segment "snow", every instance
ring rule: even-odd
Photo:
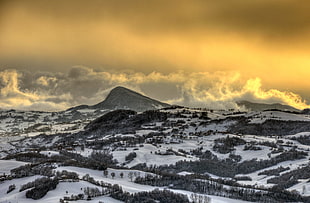
[[[19,192],[19,190],[21,187],[21,186],[25,184],[33,181],[38,178],[40,178],[43,176],[33,176],[29,177],[21,178],[5,181],[0,184],[0,203],[5,202],[24,202],[23,199],[25,199],[25,192],[27,191]],[[13,185],[14,183],[16,187],[17,188],[8,194],[7,195],[7,191],[10,185]],[[30,202],[29,200],[28,202]]]
[[[6,174],[10,174],[10,170],[12,170],[13,169],[21,166],[27,164],[26,162],[22,162],[13,160],[0,160],[0,174],[1,176],[4,172]]]
[[[83,168],[75,167],[60,167],[56,169],[59,171],[66,170],[71,172],[75,172],[79,174],[80,178],[85,175],[88,174],[96,180],[101,181],[112,184],[119,184],[124,190],[128,192],[133,193],[141,191],[150,191],[156,188],[156,187],[144,185],[137,184],[133,182],[131,182],[129,177],[128,176],[129,172],[133,172],[134,173],[139,174],[139,176],[146,176],[144,175],[149,174],[151,173],[146,173],[142,171],[132,170],[126,170],[108,169],[109,174],[107,178],[103,176],[103,171],[100,171]],[[113,178],[109,175],[113,172],[115,173],[115,178]],[[120,177],[120,173],[124,174],[123,178]]]
[[[157,188],[162,190],[164,188],[145,185],[136,184],[136,183],[130,181],[129,177],[128,179],[128,174],[130,171],[140,173],[140,176],[144,176],[146,173],[141,171],[125,170],[108,169],[110,175],[111,172],[115,172],[116,174],[115,178],[113,179],[109,175],[107,179],[102,175],[102,171],[98,171],[94,170],[75,167],[60,167],[56,170],[65,170],[75,172],[79,174],[80,176],[84,176],[85,174],[89,174],[90,176],[95,178],[97,180],[106,182],[112,184],[118,184],[122,186],[123,190],[128,192],[133,193],[144,191],[151,191]],[[211,198],[212,202],[227,203],[245,203],[246,201],[237,200],[221,197],[209,195],[206,196],[212,197]],[[168,189],[173,192],[187,195],[190,199],[192,192],[181,190]],[[118,174],[120,173],[123,172],[124,174],[124,178],[120,178]]]
[[[288,161],[282,162],[273,166],[256,171],[252,173],[246,174],[239,174],[242,175],[248,176],[253,180],[251,181],[237,181],[242,184],[253,185],[257,185],[266,187],[270,187],[274,185],[275,184],[268,184],[267,181],[269,179],[274,177],[275,176],[257,175],[261,172],[266,170],[275,169],[281,166],[284,168],[290,167],[289,168],[291,169],[281,172],[280,175],[296,169],[301,166],[304,165],[308,164],[308,159],[302,159],[300,160]]]
[[[193,161],[198,159],[196,156],[187,154],[193,150],[201,147],[202,151],[209,150],[220,159],[228,158],[229,153],[223,154],[213,151],[214,140],[228,136],[236,136],[238,135],[227,134],[228,127],[237,121],[218,120],[230,117],[234,117],[234,115],[228,115],[228,111],[208,111],[208,117],[218,121],[208,121],[197,118],[192,118],[192,113],[196,113],[199,115],[200,110],[195,110],[187,108],[180,108],[172,110],[163,110],[161,111],[173,113],[180,112],[185,118],[168,118],[173,124],[179,120],[185,121],[177,126],[171,127],[162,127],[162,132],[167,133],[163,144],[152,145],[146,143],[132,147],[122,147],[125,151],[119,149],[109,148],[120,166],[124,166],[129,168],[139,164],[146,163],[148,166],[153,165],[165,165],[174,164],[181,160]],[[62,122],[56,120],[64,116],[64,121],[68,118],[72,118],[71,112],[59,112],[54,114],[41,112],[11,112],[10,116],[0,120],[0,158],[17,150],[24,150],[21,148],[16,148],[12,145],[19,144],[19,139],[26,137],[34,137],[23,142],[21,146],[26,146],[26,144],[43,144],[43,137],[35,137],[43,132],[46,127],[52,128],[44,133],[51,134],[58,132],[78,132],[86,125],[88,121],[95,118],[93,109],[83,109],[78,111],[85,115],[90,115],[88,119]],[[67,195],[82,193],[81,188],[90,187],[98,187],[90,183],[84,181],[74,182],[60,182],[56,189],[51,191],[43,198],[37,201],[25,198],[25,192],[18,192],[21,185],[34,180],[41,176],[34,176],[25,178],[9,180],[5,181],[0,184],[0,203],[5,202],[59,202],[59,199]],[[95,178],[95,180],[122,186],[125,191],[132,193],[144,191],[150,191],[157,188],[162,190],[166,188],[135,184],[128,176],[129,172],[134,174],[133,180],[136,176],[144,176],[147,174],[156,175],[135,170],[116,169],[108,168],[109,173],[108,177],[103,177],[103,171],[74,167],[57,167],[58,171],[65,170],[75,172],[81,177],[87,174]],[[305,159],[282,162],[276,165],[248,174],[239,174],[236,176],[248,176],[253,180],[249,181],[238,181],[238,183],[250,185],[254,185],[270,187],[274,184],[267,184],[267,180],[274,176],[257,175],[263,171],[277,168],[281,166],[285,168],[289,166],[289,170],[280,173],[282,174],[294,170],[309,163],[309,154]],[[277,111],[266,111],[264,112],[253,112],[242,114],[249,119],[250,123],[262,123],[268,119],[300,121],[310,121],[310,117],[307,115],[295,114]],[[270,154],[272,148],[258,144],[254,145],[262,149],[256,151],[252,150],[244,151],[244,145],[234,146],[235,150],[231,153],[242,156],[242,161],[249,160],[255,158],[264,160],[279,154],[277,153]],[[162,122],[156,122],[147,124],[133,134],[127,134],[107,135],[101,139],[108,139],[113,136],[122,138],[129,137],[143,136],[153,132],[160,132],[157,130],[149,130],[155,127],[159,127],[164,126]],[[291,142],[291,146],[283,146],[284,150],[289,149],[296,144],[298,150],[309,150],[309,146],[298,143],[298,141],[290,140],[291,138],[305,135],[310,137],[310,132],[303,132],[298,134],[281,137],[283,143]],[[20,162],[13,160],[0,160],[0,176],[3,173],[9,174],[11,169],[27,164],[24,162]],[[308,179],[302,180],[287,190],[291,191],[295,190],[303,195],[310,195],[310,184]],[[279,140],[274,137],[247,135],[242,135],[241,138],[247,141],[256,143],[266,141],[275,143]],[[181,130],[180,135],[187,136],[185,139],[172,138],[183,142],[179,143],[170,143],[173,128]],[[222,197],[210,196],[213,202],[223,203],[230,202],[245,202]],[[101,201],[115,203],[119,203],[120,201],[104,196],[95,198],[89,202],[96,202]],[[82,151],[80,147],[76,147],[75,152],[87,157],[95,150],[87,147]],[[49,156],[58,155],[59,151],[46,150],[39,153]],[[130,152],[135,152],[138,156],[128,163],[125,158]],[[176,152],[183,149],[185,154],[162,155],[160,155],[168,150]],[[48,147],[60,139],[60,136],[56,136],[43,145]],[[6,194],[8,187],[13,184],[17,186],[15,190],[8,194]],[[172,191],[190,196],[191,192],[180,190],[172,190]],[[181,171],[179,175],[188,175],[192,173],[187,171]],[[115,178],[110,177],[111,172],[115,172]],[[28,121],[32,117],[36,117],[36,121]],[[220,178],[220,177],[207,173],[214,178]],[[49,121],[45,122],[43,117],[48,117]],[[214,132],[211,135],[207,135],[209,130]],[[1,115],[7,115],[8,113],[1,112]],[[124,173],[123,179],[119,174]],[[29,126],[38,126],[30,129]],[[95,139],[93,136],[86,139]],[[24,135],[22,136],[12,136],[14,135]],[[196,134],[205,136],[200,137]],[[15,117],[24,117],[16,119]]]
[[[96,111],[96,109],[92,109],[86,108],[85,109],[81,109],[77,110],[78,112],[83,113],[92,113]]]
[[[144,147],[140,148],[137,149],[139,150],[134,150],[134,151],[137,155],[137,157],[132,161],[125,166],[130,167],[131,167],[141,163],[146,163],[148,166],[153,165],[166,165],[173,164],[181,160],[193,160],[197,158],[190,158],[182,156],[170,155],[163,155],[155,154],[155,152],[160,152],[164,153],[168,148],[164,147],[167,146],[163,144],[162,147],[155,147],[154,145],[148,144],[144,144]],[[125,156],[129,154],[132,151],[127,150],[125,151],[114,151],[113,154],[113,158],[117,159],[119,163],[124,163],[125,161]]]
[[[8,135],[10,136],[0,136],[0,158],[4,157],[7,153],[6,152],[11,150],[15,150],[15,147],[10,144],[10,142],[15,141],[17,141],[24,138],[23,136],[14,136]]]
[[[56,155],[59,155],[59,152],[55,151],[40,151],[40,155],[41,154],[45,155],[49,157]]]
[[[236,155],[240,155],[242,158],[241,162],[242,161],[251,160],[255,158],[258,160],[264,160],[269,159],[268,157],[268,153],[270,153],[270,147],[258,145],[254,145],[263,149],[261,150],[247,150],[245,154],[244,147],[244,145],[239,145],[241,146],[236,146],[235,149],[236,149],[234,153]]]
[[[93,151],[93,149],[88,148],[84,148],[84,150],[81,150],[80,146],[79,148],[78,146],[75,150],[75,152],[85,157],[86,157],[90,156]]]
[[[180,175],[184,176],[193,174],[193,173],[185,171],[181,171],[183,172],[179,172],[178,175]]]
[[[38,200],[28,199],[25,196],[26,191],[18,192],[21,185],[19,182],[27,183],[33,181],[41,176],[34,176],[32,177],[23,178],[10,181],[6,181],[5,183],[1,184],[0,191],[0,203],[10,203],[8,202],[15,203],[28,203],[37,202],[52,203],[59,202],[59,199],[68,196],[80,194],[84,194],[84,188],[88,187],[93,188],[97,188],[101,191],[101,188],[85,181],[73,182],[60,182],[57,186],[55,190],[50,191],[42,198]],[[102,201],[106,203],[120,203],[122,202],[107,196],[101,196],[92,199],[91,201],[81,200],[77,202],[89,202],[98,203],[98,201]],[[6,194],[8,187],[13,184],[16,184],[16,189],[10,193]]]
[[[288,135],[285,137],[290,138],[297,138],[303,136],[310,136],[310,132],[300,132],[302,133],[298,133],[294,135]]]
[[[298,179],[299,183],[287,189],[290,191],[296,191],[303,195],[304,196],[310,196],[310,186],[309,179]]]

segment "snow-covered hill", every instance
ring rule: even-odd
[[[181,202],[219,202],[308,202],[310,194],[310,154],[310,118],[308,114],[277,110],[246,112],[203,109],[170,106],[162,109],[140,112],[130,110],[100,111],[89,109],[73,109],[57,113],[41,112],[2,111],[0,118],[2,131],[0,141],[0,202],[64,202],[69,201],[88,202],[140,202],[147,199],[151,201],[168,202],[176,201]]]

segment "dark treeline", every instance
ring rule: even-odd
[[[168,114],[157,110],[152,110],[146,111],[138,115],[135,111],[127,110],[117,110],[108,113],[96,119],[92,122],[87,125],[83,134],[90,134],[94,135],[98,134],[103,135],[114,133],[125,133],[129,131],[131,132],[135,130],[140,127],[144,124],[152,122],[160,121],[164,121],[168,118]]]
[[[215,140],[215,143],[213,147],[213,150],[223,154],[229,153],[229,152],[233,151],[235,146],[242,145],[246,144],[246,141],[240,138],[236,137],[231,137],[227,136],[226,138],[220,138]]]
[[[65,151],[60,151],[60,154],[49,157],[38,153],[23,153],[12,155],[11,154],[10,158],[15,158],[19,161],[28,161],[33,163],[27,164],[16,168],[11,170],[11,176],[14,178],[18,178],[36,175],[42,175],[50,177],[55,175],[54,168],[53,164],[57,163],[58,165],[71,166],[81,167],[93,169],[98,170],[104,170],[108,167],[114,166],[116,162],[113,159],[112,154],[106,151],[98,151],[94,152],[88,157],[83,157],[82,155]]]
[[[296,140],[300,143],[306,145],[310,145],[310,136],[308,135],[304,135],[297,137],[293,137],[290,139],[295,140]]]
[[[168,186],[171,188],[191,191],[197,193],[202,193],[204,194],[221,196],[230,198],[256,202],[292,202],[305,201],[305,199],[297,193],[291,192],[285,190],[281,190],[277,188],[272,188],[268,191],[264,190],[251,189],[238,187],[223,187],[223,185],[218,183],[214,181],[210,181],[193,179],[187,176],[181,176],[173,174],[166,174],[161,176],[154,176],[138,177],[135,182],[141,184],[164,187]]]
[[[27,189],[26,195],[27,198],[31,198],[35,200],[41,199],[43,197],[47,194],[47,192],[56,188],[59,182],[57,178],[50,178],[42,177],[44,178],[37,179],[33,182],[27,184],[31,185],[25,188],[29,188],[33,187],[32,189],[28,190]],[[23,189],[23,186],[22,187]]]
[[[234,133],[248,134],[255,135],[261,135],[265,136],[272,135],[289,135],[296,134],[302,132],[306,132],[310,131],[310,122],[304,121],[291,121],[277,120],[269,119],[262,123],[249,123],[247,118],[244,118],[239,120],[237,124],[230,126],[229,131],[229,132]]]
[[[211,159],[201,159],[197,161],[180,161],[173,165],[169,165],[159,166],[158,169],[162,171],[172,172],[177,173],[182,171],[186,171],[201,174],[203,174],[207,172],[218,176],[225,177],[234,177],[238,174],[246,174],[254,172],[277,164],[284,161],[300,159],[307,157],[307,153],[293,149],[282,153],[270,159],[264,160],[259,160],[255,159],[244,161],[239,163],[235,160],[231,158],[225,159],[223,160],[219,159],[215,156],[213,156],[208,153],[208,157]]]
[[[12,178],[19,178],[31,176],[36,175],[40,175],[44,176],[51,177],[55,175],[55,171],[52,170],[56,167],[54,167],[50,165],[40,164],[28,164],[21,166],[11,170],[11,174]]]
[[[293,170],[289,172],[287,172],[277,177],[272,178],[267,180],[267,183],[270,183],[277,184],[277,187],[282,188],[280,189],[288,188],[298,183],[298,179],[306,179],[310,178],[310,165],[307,165],[307,166]]]
[[[131,194],[127,192],[124,192],[121,187],[117,185],[113,185],[112,189],[113,189],[110,195],[113,198],[123,201],[127,203],[138,203],[136,202],[143,203],[191,203],[186,195],[174,193],[168,190],[162,190],[156,189],[152,191],[148,192],[140,192]]]
[[[265,170],[257,174],[260,175],[275,176],[279,176],[281,172],[291,169],[288,167],[285,168],[281,166],[275,169]]]

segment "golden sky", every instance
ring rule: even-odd
[[[102,93],[115,85],[125,85],[161,100],[185,103],[191,97],[191,104],[213,101],[231,101],[239,98],[259,101],[287,103],[298,108],[308,107],[305,100],[310,101],[309,89],[310,85],[310,0],[201,0],[197,1],[179,0],[164,1],[160,0],[122,0],[108,1],[91,0],[0,0],[0,61],[1,95],[2,103],[9,107],[19,106],[27,100],[30,106],[41,102],[56,105],[55,109],[60,109],[74,104],[75,92],[73,84],[85,89],[81,96],[98,98],[91,101],[96,103]],[[70,84],[62,84],[61,80],[77,70],[100,78],[103,74],[109,74],[115,78],[102,83],[103,87],[95,87],[89,84],[89,78],[75,81]],[[68,99],[53,103],[47,95],[59,96],[65,94]],[[128,83],[129,78],[138,75],[151,81],[141,82],[142,78]],[[69,89],[65,92],[56,92],[60,85],[65,85],[62,89]],[[40,87],[28,81],[41,81]],[[87,95],[88,89],[95,88],[92,95]],[[185,78],[191,76],[191,84]],[[22,93],[17,98],[16,91]],[[78,103],[84,102],[91,103],[81,99]],[[12,88],[14,80],[16,89]],[[168,90],[162,92],[163,86]],[[16,93],[7,94],[9,90]]]

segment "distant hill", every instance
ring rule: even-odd
[[[310,109],[308,108],[304,109],[301,111],[301,114],[305,114],[310,115]]]
[[[262,111],[266,110],[275,109],[286,111],[294,111],[299,112],[301,111],[293,107],[288,105],[284,105],[279,103],[268,104],[264,103],[257,103],[246,101],[238,101],[237,104],[239,107],[243,106],[248,109],[254,111]]]
[[[148,110],[153,110],[167,107],[171,106],[169,104],[161,102],[143,95],[134,91],[124,87],[118,86],[111,90],[111,91],[108,95],[105,100],[99,103],[92,106],[83,105],[75,107],[67,110],[93,109],[100,110],[113,110],[122,109],[133,110],[139,112],[145,111]]]

